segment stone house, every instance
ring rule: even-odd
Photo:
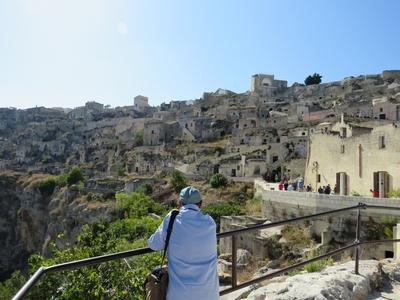
[[[397,101],[393,99],[389,99],[386,97],[381,97],[383,98],[373,99],[372,102],[373,118],[383,120],[400,121],[400,102]]]
[[[153,113],[153,119],[155,119],[166,122],[172,121],[176,120],[176,112],[174,111],[160,111],[162,110]]]
[[[153,119],[148,121],[144,123],[143,142],[144,146],[153,146],[162,145],[165,143],[170,143],[176,141],[180,139],[182,135],[182,131],[180,127],[178,122],[170,122],[168,123]]]
[[[280,143],[280,139],[275,130],[271,128],[269,129],[264,129],[257,127],[251,127],[249,128],[248,127],[241,129],[234,129],[231,140],[232,144],[236,146],[240,145],[257,146],[264,145],[277,142]]]
[[[315,191],[320,186],[330,184],[332,188],[336,185],[338,192],[342,195],[360,194],[367,196],[371,196],[373,192],[380,197],[386,197],[388,192],[393,189],[400,188],[400,170],[398,166],[400,162],[400,128],[396,123],[369,128],[347,123],[342,118],[341,122],[336,123],[329,132],[323,134],[316,132],[310,136],[310,144],[305,173],[305,184],[311,184]]]
[[[328,117],[329,116],[335,116],[336,114],[334,110],[330,109],[325,110],[321,110],[319,109],[315,110],[312,108],[310,108],[308,113],[307,114],[303,114],[302,119],[303,121],[310,122],[308,121],[316,122],[321,121]]]
[[[183,139],[189,141],[209,141],[222,138],[227,134],[231,133],[232,129],[232,125],[231,122],[224,120],[216,120],[212,118],[206,117],[190,117],[188,118],[183,118],[179,119],[179,123],[182,129],[183,135]]]
[[[241,107],[243,106],[231,106],[227,111],[227,119],[233,121],[241,119],[253,118],[257,118],[258,116],[258,111],[257,107],[253,106]]]

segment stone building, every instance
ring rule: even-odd
[[[273,96],[280,92],[284,91],[287,87],[287,81],[281,80],[276,80],[274,79],[274,75],[260,74],[256,74],[252,76],[251,81],[251,86],[250,91],[257,94],[261,96]]]
[[[162,145],[166,143],[171,143],[180,139],[182,135],[182,131],[180,127],[178,122],[168,122],[168,123],[153,119],[148,121],[144,124],[143,143],[146,146],[153,146]]]
[[[310,142],[305,174],[305,184],[310,184],[315,191],[320,186],[330,184],[332,188],[336,185],[338,193],[342,195],[359,194],[369,196],[373,194],[380,197],[386,197],[388,192],[393,189],[400,188],[400,154],[400,127],[395,123],[369,128],[344,122],[343,117],[341,122],[336,123],[331,129],[325,132],[317,131],[310,136]]]
[[[134,105],[135,109],[139,111],[143,111],[147,108],[150,107],[148,103],[148,97],[142,96],[143,95],[139,95],[134,98]]]
[[[397,101],[393,99],[388,99],[387,97],[383,97],[381,98],[373,99],[372,103],[373,111],[373,118],[383,120],[385,120],[400,121],[400,101]]]

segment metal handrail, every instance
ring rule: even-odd
[[[381,240],[371,241],[359,241],[361,218],[361,209],[365,209],[370,208],[377,209],[400,210],[400,208],[396,207],[368,205],[363,203],[358,203],[360,204],[348,207],[314,214],[270,223],[257,225],[250,227],[225,232],[217,234],[217,239],[228,237],[232,237],[232,287],[220,291],[220,295],[224,295],[234,291],[282,274],[301,267],[309,263],[323,259],[350,249],[355,248],[355,273],[358,274],[359,256],[359,247],[365,244],[396,242],[400,242],[400,239]],[[353,210],[357,208],[357,222],[356,237],[353,243],[327,253],[292,265],[287,267],[260,277],[238,284],[237,279],[236,257],[237,247],[236,239],[237,235],[256,230],[264,229],[304,220],[332,214],[336,214],[345,211]],[[118,259],[140,255],[150,253],[155,251],[147,247],[99,256],[55,265],[48,267],[40,267],[11,300],[17,300],[22,299],[28,292],[44,274],[57,272],[74,269],[97,264]]]

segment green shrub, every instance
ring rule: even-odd
[[[67,181],[68,177],[68,173],[64,173],[66,174],[61,174],[57,176],[56,177],[56,181],[58,186],[62,187],[67,186],[68,182]]]
[[[388,193],[388,198],[400,198],[400,189],[394,189],[390,191]]]
[[[178,193],[184,188],[188,185],[185,177],[180,171],[176,170],[174,170],[171,175],[170,182],[171,185],[175,191],[176,192]]]
[[[224,202],[211,204],[201,209],[203,213],[207,213],[213,218],[217,225],[217,229],[219,232],[220,222],[220,218],[223,216],[227,216],[238,215],[242,214],[243,204],[237,201],[233,201],[229,202]]]
[[[102,198],[105,200],[115,200],[115,196],[116,192],[113,190],[108,190],[102,193]]]
[[[140,186],[138,190],[142,192],[146,195],[151,195],[153,192],[153,188],[151,184],[149,183],[145,183]]]
[[[330,257],[329,257],[313,262],[309,263],[304,266],[304,269],[309,273],[322,271],[326,266],[329,266],[333,264],[333,259]],[[308,259],[310,259],[320,255],[322,254],[318,251],[316,250],[312,250],[306,257]]]
[[[47,178],[40,182],[39,186],[39,190],[43,196],[44,195],[48,196],[52,195],[56,186],[56,179],[52,176],[47,177]]]
[[[121,176],[122,177],[126,175],[125,172],[125,168],[121,167],[118,169],[118,176]]]
[[[20,271],[15,271],[11,276],[10,278],[1,283],[0,284],[0,298],[3,299],[10,299],[14,297],[14,296],[23,285],[26,281],[26,280]]]
[[[77,183],[84,180],[84,176],[82,170],[78,167],[74,167],[69,173],[67,177],[67,182],[69,186]]]
[[[166,206],[154,201],[153,199],[141,192],[134,192],[129,194],[121,193],[116,193],[115,197],[117,201],[117,212],[120,216],[140,218],[146,216],[150,213],[155,213],[158,215],[162,215],[166,210]]]
[[[226,186],[228,184],[228,180],[223,174],[217,173],[218,174],[214,174],[210,179],[210,183],[213,188],[217,188]]]

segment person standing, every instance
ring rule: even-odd
[[[180,205],[179,213],[176,217],[173,227],[167,251],[169,281],[167,293],[167,300],[201,300],[205,299],[210,300],[214,300],[219,299],[219,283],[217,271],[217,252],[216,225],[213,219],[207,214],[201,212],[202,199],[198,190],[191,185],[181,190],[179,197]],[[154,250],[162,250],[164,246],[171,213],[169,213],[155,232],[148,240],[149,247]]]

